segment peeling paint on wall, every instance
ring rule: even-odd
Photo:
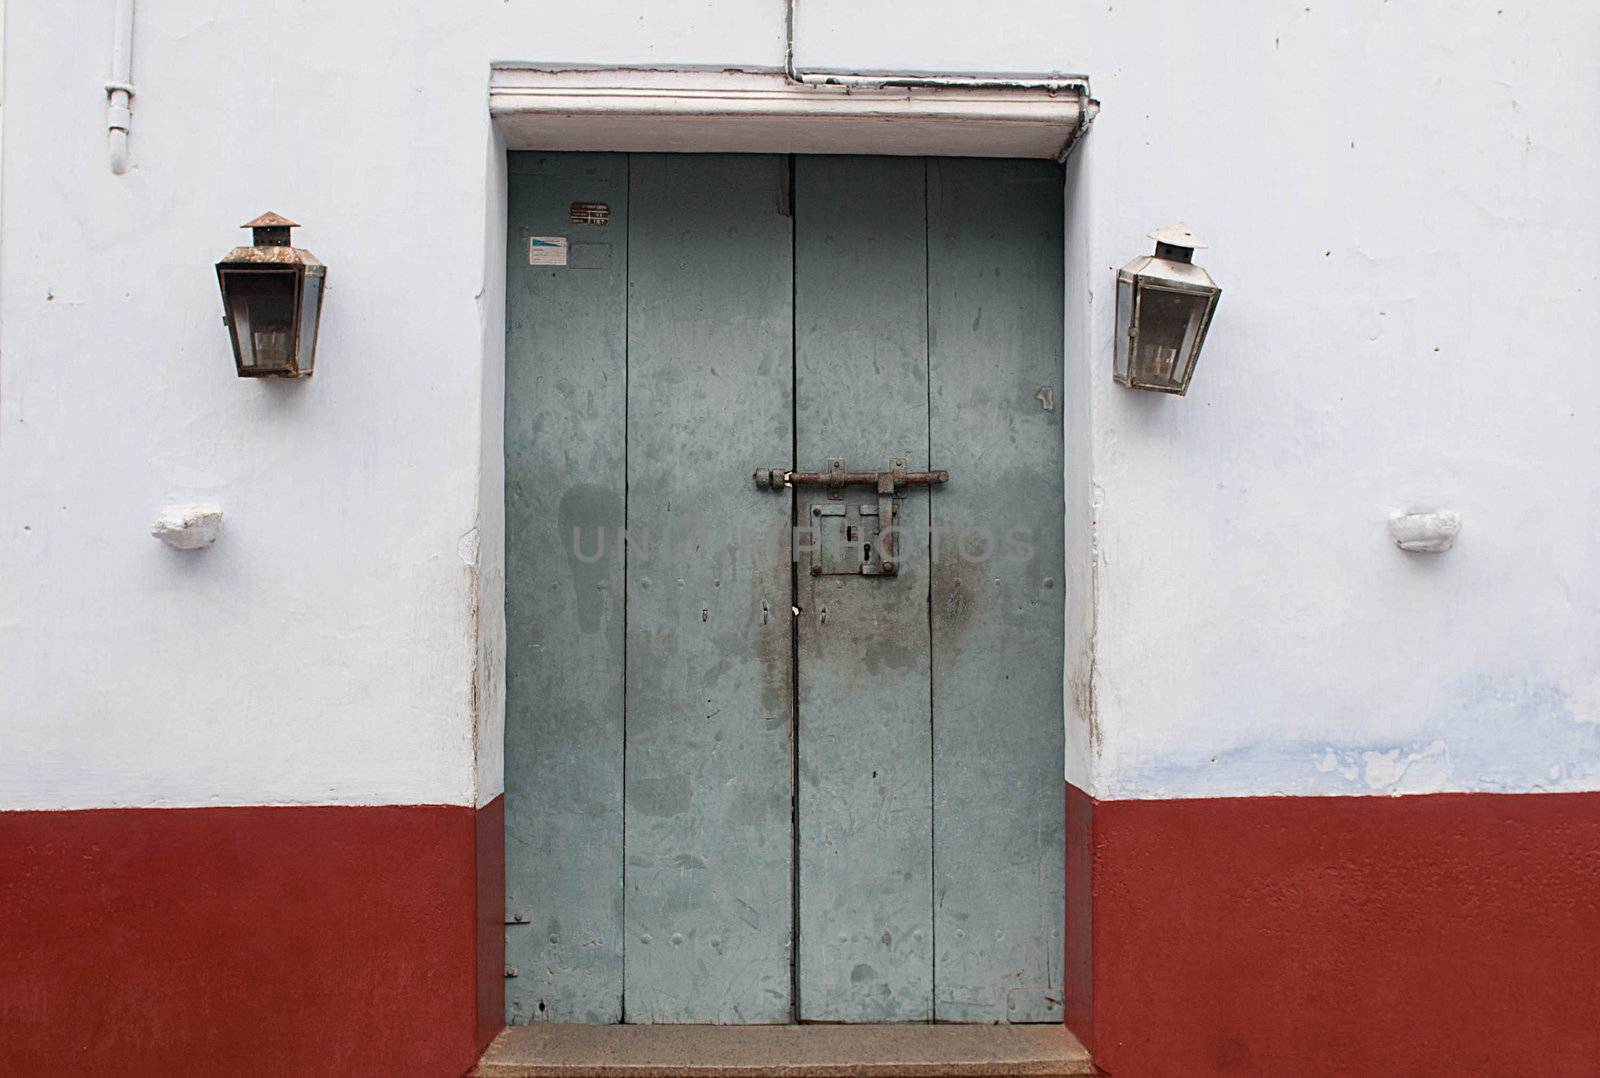
[[[1192,757],[1165,757],[1128,772],[1113,786],[1109,796],[1131,798],[1236,796],[1251,794],[1315,795],[1416,794],[1450,791],[1522,792],[1531,791],[1576,792],[1600,788],[1600,723],[1575,715],[1559,686],[1512,674],[1483,674],[1459,681],[1445,694],[1437,711],[1416,731],[1399,740],[1361,743],[1308,739],[1272,740],[1218,752],[1196,762]]]

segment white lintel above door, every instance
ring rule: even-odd
[[[548,68],[502,64],[491,71],[489,109],[510,150],[553,150],[859,154],[1062,159],[1097,110],[1082,81],[1050,86],[951,80],[952,84],[897,82],[837,84],[795,81],[781,72],[623,68]]]

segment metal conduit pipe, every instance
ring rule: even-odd
[[[112,173],[122,175],[128,168],[128,139],[131,122],[131,104],[134,91],[130,81],[131,76],[134,0],[116,0],[111,73],[105,87],[108,97],[107,122],[110,140],[110,160]]]
[[[1098,103],[1092,99],[1087,75],[1047,76],[965,75],[910,75],[898,73],[841,73],[821,71],[806,72],[798,70],[795,59],[795,17],[798,0],[786,0],[784,73],[790,81],[810,85],[890,87],[1039,90],[1074,93],[1080,100],[1078,131],[1082,133],[1098,112]]]

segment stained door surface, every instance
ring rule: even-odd
[[[512,153],[510,162],[506,417],[507,621],[506,803],[508,1018],[510,1022],[1060,1021],[1062,962],[1062,428],[1055,400],[1062,352],[1061,170],[1050,163],[967,159]],[[758,488],[755,469],[827,471],[832,463],[854,472],[947,470],[941,486]],[[893,573],[872,548],[886,517],[893,522]]]

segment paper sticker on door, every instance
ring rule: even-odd
[[[529,238],[529,246],[528,261],[530,265],[566,266],[568,262],[568,238],[564,237],[533,236]]]

